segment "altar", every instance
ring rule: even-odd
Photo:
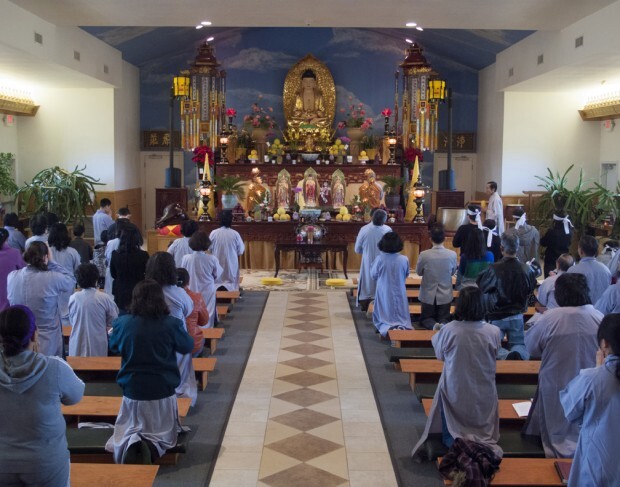
[[[232,228],[238,231],[243,239],[246,247],[245,252],[240,258],[241,267],[245,269],[264,270],[275,270],[276,266],[275,257],[275,243],[279,241],[294,240],[297,223],[287,221],[273,222],[243,222],[233,223]],[[346,243],[348,252],[347,270],[357,272],[361,263],[361,255],[354,253],[354,245],[356,237],[365,222],[339,222],[333,221],[321,223],[328,231],[324,238],[326,242]],[[431,245],[426,224],[401,223],[387,224],[402,237],[405,245],[402,254],[407,256],[412,266],[416,263],[420,251],[429,249]],[[147,236],[148,252],[165,251],[173,240],[180,237],[173,235],[162,236],[155,230],[150,230]],[[294,252],[282,253],[280,269],[295,269]],[[339,270],[343,270],[342,253],[335,252],[327,254],[331,266]],[[220,226],[217,222],[199,222],[199,228],[207,234]]]

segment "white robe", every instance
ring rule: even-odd
[[[413,447],[412,456],[423,445],[430,433],[442,433],[441,411],[445,416],[447,429],[453,438],[463,438],[487,445],[500,457],[503,452],[497,443],[499,439],[499,424],[498,401],[496,386],[496,355],[501,346],[501,331],[495,326],[484,322],[453,321],[443,326],[439,332],[432,337],[432,343],[437,359],[444,361],[444,366],[424,431],[417,444]]]
[[[598,344],[596,336],[603,315],[591,305],[574,307],[560,307],[549,310],[525,334],[525,345],[532,359],[542,358],[538,379],[538,388],[524,430],[526,434],[540,436],[547,458],[571,458],[574,454],[579,433],[578,426],[570,423],[564,418],[558,394],[582,369],[594,366]]]
[[[80,254],[75,249],[68,247],[60,251],[53,247],[49,247],[52,255],[52,260],[62,266],[74,275],[81,262]],[[62,293],[59,299],[60,316],[63,326],[70,325],[69,314],[69,300],[73,292],[73,290]]]
[[[496,226],[499,236],[504,232],[504,219],[503,204],[501,199],[498,193],[495,192],[489,196],[486,213],[486,219],[492,219],[496,222]]]
[[[192,300],[183,288],[171,285],[162,286],[166,303],[169,307],[170,315],[180,319],[183,323],[185,331],[187,331],[186,318],[192,313],[194,305]],[[191,353],[185,354],[179,354],[177,351],[177,364],[179,368],[180,376],[180,383],[175,392],[178,397],[189,397],[191,400],[191,406],[195,405],[197,397],[197,386]]]
[[[557,274],[552,276],[547,277],[540,285],[537,292],[537,299],[540,304],[548,309],[552,309],[558,307],[554,292],[555,292],[555,282],[560,275],[564,273],[563,271],[557,271]]]
[[[620,478],[620,463],[617,456],[620,449],[620,422],[617,415],[620,410],[620,382],[615,375],[615,370],[620,358],[614,354],[607,357],[603,366],[581,370],[578,376],[572,380],[564,390],[560,392],[560,401],[567,420],[581,427],[578,442],[570,472],[568,487],[596,487],[617,485]]]
[[[357,305],[362,300],[372,299],[375,297],[376,285],[370,274],[371,267],[375,259],[380,252],[377,246],[383,235],[391,231],[391,229],[388,225],[376,226],[371,222],[361,228],[357,236],[354,249],[356,253],[362,254],[362,258],[360,268],[360,272],[358,280],[358,288]]]
[[[169,253],[174,257],[175,262],[175,266],[178,268],[182,267],[182,260],[184,256],[190,254],[194,252],[189,246],[189,237],[182,237],[174,240],[168,248],[167,251]]]
[[[110,266],[111,259],[113,251],[118,249],[120,244],[120,239],[118,238],[107,241],[105,252],[106,271],[105,280],[104,291],[111,296],[113,296],[112,289],[114,279],[111,275]]]
[[[211,232],[209,238],[211,242],[210,252],[215,256],[223,270],[222,274],[217,279],[215,285],[216,290],[222,285],[229,291],[239,291],[239,256],[244,253],[245,247],[242,239],[239,233],[231,228],[221,227]]]
[[[192,291],[201,293],[205,302],[209,316],[209,322],[208,327],[213,327],[215,322],[216,312],[216,289],[215,284],[219,277],[223,271],[217,259],[213,256],[203,252],[196,252],[184,257],[182,265],[188,272],[190,277],[189,288]]]
[[[409,262],[407,257],[403,255],[380,252],[371,267],[370,276],[377,285],[373,313],[373,323],[382,336],[386,336],[388,331],[393,328],[412,329],[405,283],[406,278],[409,274]]]
[[[48,271],[37,270],[30,265],[22,269],[10,273],[7,279],[7,295],[10,305],[24,305],[29,307],[35,315],[38,333],[39,352],[45,355],[63,357],[62,327],[58,303],[60,294],[73,291],[76,282],[72,272],[68,271],[63,267],[52,261],[48,263]]]
[[[114,301],[107,293],[97,291],[94,287],[74,293],[69,300],[69,318],[73,327],[69,341],[69,356],[108,356],[108,338],[107,329],[118,316],[118,308]]]
[[[41,236],[34,235],[28,238],[25,242],[25,249],[29,248],[30,243],[37,241],[41,241],[47,245],[48,243],[48,234],[46,233],[43,235],[39,235]]]

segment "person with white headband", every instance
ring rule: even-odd
[[[497,232],[497,226],[495,220],[489,219],[484,220],[482,229],[486,240],[487,249],[493,253],[495,263],[502,259],[502,256],[500,242],[500,238]]]
[[[618,251],[620,245],[617,240],[607,240],[604,244],[602,252],[597,256],[597,260],[610,268],[610,271],[612,271],[612,277],[613,275],[613,271],[610,265],[611,262],[614,258]]]
[[[545,278],[549,276],[549,273],[555,269],[557,259],[563,254],[569,252],[573,234],[572,229],[572,225],[566,213],[562,211],[558,211],[553,216],[553,224],[547,231],[540,241],[540,245],[545,247],[544,254],[544,274]]]
[[[515,231],[519,238],[520,245],[517,254],[517,258],[522,262],[528,262],[539,257],[539,251],[540,235],[538,230],[533,226],[528,224],[526,220],[526,214],[524,210],[518,207],[513,213],[513,217],[516,221],[515,227]]]
[[[497,191],[497,183],[493,181],[489,181],[486,185],[486,194],[489,196],[486,213],[486,218],[495,220],[497,225],[498,233],[500,236],[504,231],[504,220],[503,203]]]
[[[468,205],[466,210],[469,221],[458,228],[452,240],[452,247],[461,249],[461,258],[464,254],[464,249],[471,234],[478,229],[482,229],[481,216],[481,207],[478,205]],[[456,287],[460,289],[463,276],[461,272],[457,272]]]

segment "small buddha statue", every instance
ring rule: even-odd
[[[311,69],[307,69],[302,75],[300,87],[296,95],[292,119],[288,120],[288,125],[292,127],[297,128],[303,125],[310,127],[321,128],[327,126],[328,122],[326,115],[323,96],[317,82],[316,74]]]
[[[248,195],[246,201],[246,210],[249,212],[253,212],[256,206],[269,201],[270,195],[269,190],[264,187],[262,183],[262,178],[257,168],[254,169],[257,169],[252,171],[253,177],[252,183],[248,187]]]
[[[376,181],[376,173],[371,169],[366,169],[364,175],[366,179],[359,189],[359,195],[362,202],[363,203],[371,208],[376,208],[380,206],[380,203],[383,197],[383,191],[380,185]]]

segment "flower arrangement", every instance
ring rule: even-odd
[[[365,118],[366,114],[363,103],[356,104],[358,105],[352,104],[350,105],[347,112],[344,107],[339,110],[341,113],[345,114],[346,120],[339,122],[338,127],[340,130],[346,127],[353,128],[358,128],[367,129],[372,127],[373,121],[371,118]],[[348,100],[352,100],[350,96]]]
[[[405,150],[405,159],[408,163],[413,164],[415,161],[417,155],[417,157],[419,162],[423,162],[423,155],[422,151],[418,148],[412,147],[410,147]]]
[[[393,111],[389,108],[385,108],[381,113],[382,116],[388,118],[391,116],[392,112]]]
[[[268,153],[271,155],[276,156],[282,156],[284,153],[285,148],[280,141],[277,137],[269,147]]]
[[[213,166],[215,162],[213,151],[210,147],[205,145],[202,145],[194,148],[193,152],[194,156],[192,157],[192,161],[198,165],[204,165],[206,156],[208,155],[209,166]]]
[[[242,130],[237,136],[237,148],[241,148],[246,149],[250,147],[252,143],[252,140],[250,135],[246,130]]]
[[[228,108],[226,111],[226,115],[231,118],[236,116],[237,112],[234,108]]]
[[[272,115],[273,111],[273,107],[268,107],[265,109],[257,102],[252,104],[251,113],[244,116],[244,122],[254,128],[268,129],[273,129],[276,125]],[[262,98],[262,95],[259,95],[259,102]]]
[[[336,139],[335,143],[331,146],[329,148],[329,154],[335,156],[345,156],[348,148],[348,145],[344,144],[340,137],[339,139]]]

